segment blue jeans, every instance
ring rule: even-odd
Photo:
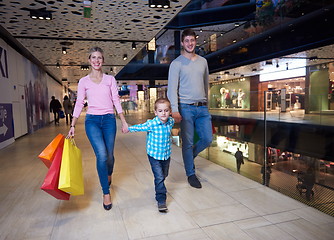
[[[156,196],[155,198],[157,202],[161,204],[166,202],[167,194],[166,196],[167,190],[165,186],[164,181],[168,175],[170,162],[170,157],[166,160],[158,160],[148,155],[148,157],[151,167],[154,176],[154,180]]]
[[[182,117],[181,126],[182,152],[185,170],[187,176],[195,175],[195,170],[194,159],[199,153],[205,149],[211,144],[212,140],[212,129],[211,116],[208,110],[207,106],[196,106],[187,104],[179,103],[179,110]],[[195,130],[199,138],[199,139],[194,145],[194,134]]]
[[[115,115],[113,114],[97,115],[87,114],[85,121],[85,128],[87,136],[92,146],[96,156],[96,165],[99,178],[103,193],[104,194],[110,194],[109,189],[108,176],[112,175],[114,164],[114,146],[116,134],[116,122]]]

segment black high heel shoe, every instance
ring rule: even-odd
[[[109,210],[112,208],[112,203],[106,205],[106,203],[105,205],[103,201],[103,205],[104,209],[108,211]]]
[[[104,209],[108,211],[109,210],[112,208],[112,203],[107,205],[106,206],[103,202],[103,205]]]

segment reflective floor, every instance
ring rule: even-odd
[[[83,154],[83,164],[85,184],[85,196],[72,196],[69,201],[59,201],[39,189],[47,172],[46,167],[37,157],[43,148],[59,133],[67,134],[68,128],[62,121],[58,127],[52,125],[19,139],[13,144],[0,151],[0,239],[40,240],[45,239],[106,239],[121,240],[134,239],[157,240],[216,240],[229,239],[256,240],[281,239],[318,240],[333,239],[334,218],[234,172],[199,157],[196,160],[197,173],[203,184],[203,189],[194,189],[187,184],[182,162],[180,148],[173,146],[170,174],[166,182],[168,193],[167,205],[170,211],[166,214],[159,213],[154,198],[153,178],[145,151],[145,133],[135,133],[123,134],[118,130],[115,149],[116,164],[111,187],[113,206],[112,211],[105,211],[102,206],[102,195],[97,176],[93,151],[85,135],[82,115],[76,127],[76,142]]]

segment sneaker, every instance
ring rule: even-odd
[[[166,213],[168,211],[168,207],[167,209],[166,203],[158,203],[158,211],[164,213]]]
[[[195,188],[202,188],[202,186],[200,182],[194,173],[193,175],[192,175],[188,177],[188,181],[191,186]]]

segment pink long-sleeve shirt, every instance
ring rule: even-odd
[[[86,97],[88,102],[88,107],[87,114],[99,115],[110,114],[114,114],[114,105],[118,113],[123,113],[118,92],[117,85],[116,81],[114,77],[110,75],[103,74],[102,81],[98,84],[93,82],[88,75],[80,79],[78,84],[77,99],[74,110],[73,115],[74,117],[79,118],[81,112],[83,108],[85,101]]]

